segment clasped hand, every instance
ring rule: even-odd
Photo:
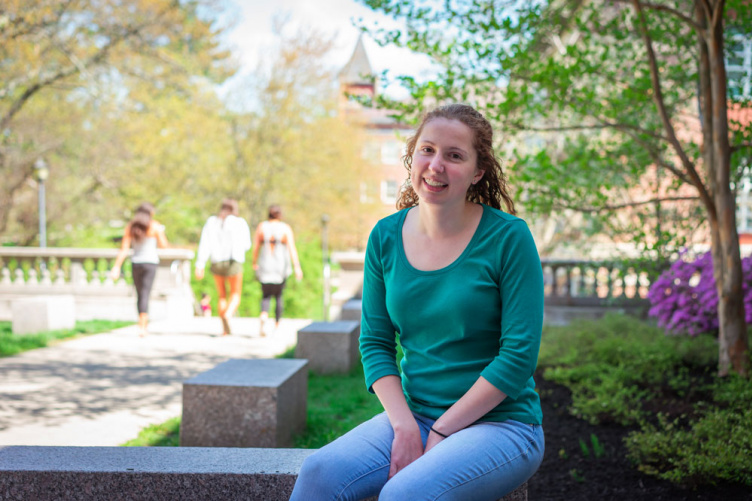
[[[391,452],[391,463],[388,478],[390,479],[400,471],[419,458],[444,439],[435,433],[429,433],[425,448],[424,449],[419,428],[414,428],[416,429],[404,432],[396,432],[393,440]]]

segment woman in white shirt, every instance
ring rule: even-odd
[[[269,319],[269,313],[271,298],[275,298],[275,319],[274,328],[278,327],[282,314],[283,308],[282,295],[287,277],[294,272],[297,280],[301,280],[303,275],[299,260],[292,229],[288,224],[281,221],[282,212],[278,205],[270,205],[268,212],[268,220],[260,223],[256,229],[255,238],[256,246],[253,253],[253,268],[262,287],[262,299],[260,319],[260,326],[261,336],[272,333],[272,325]]]
[[[203,228],[197,254],[195,275],[198,280],[202,280],[204,276],[204,271],[207,260],[211,260],[210,270],[213,274],[219,297],[217,310],[223,325],[223,336],[231,334],[229,320],[235,313],[240,305],[245,254],[251,247],[250,229],[246,221],[238,215],[238,202],[230,198],[223,200],[218,215],[209,217]],[[229,301],[227,297],[227,283],[230,290]]]

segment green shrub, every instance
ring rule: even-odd
[[[647,425],[643,430],[630,433],[625,440],[629,458],[638,465],[640,471],[677,483],[688,485],[715,484],[718,480],[741,483],[752,486],[752,410],[749,406],[752,400],[746,399],[747,408],[716,408],[708,410],[687,429],[680,427],[676,420],[671,422],[662,417],[658,426]]]
[[[544,368],[544,377],[548,380],[565,385],[573,391],[571,413],[592,423],[615,422],[624,425],[635,425],[647,416],[641,404],[658,397],[656,390],[667,385],[678,394],[685,395],[691,390],[698,391],[705,390],[700,381],[691,378],[689,368],[709,367],[714,364],[717,351],[714,340],[706,335],[698,338],[669,337],[660,329],[635,318],[624,315],[608,315],[599,321],[579,321],[565,327],[547,326],[544,330],[539,365]]]
[[[717,343],[710,335],[694,338],[665,336],[661,330],[631,317],[612,315],[601,320],[576,322],[566,327],[545,327],[539,361],[546,379],[567,386],[572,392],[571,413],[592,423],[613,422],[641,427],[625,438],[628,456],[641,471],[680,484],[691,486],[725,481],[752,485],[752,391],[752,382],[741,377],[713,378],[717,354]],[[643,410],[653,399],[676,398],[694,405],[692,413],[670,417]],[[579,445],[587,457],[588,444],[582,439]]]

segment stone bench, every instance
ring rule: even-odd
[[[153,447],[66,447],[11,446],[0,448],[0,500],[69,501],[121,500],[136,501],[196,501],[210,499],[214,501],[239,500],[284,501],[289,499],[302,462],[314,449],[262,449]],[[505,497],[502,501],[527,501],[527,483]]]
[[[183,408],[180,432],[180,445],[190,447],[288,447],[292,445],[293,436],[303,431],[306,423],[308,370],[306,360],[288,359],[230,359],[188,380],[183,383]]]
[[[360,321],[347,321],[323,322],[315,322],[298,331],[295,357],[307,359],[311,370],[317,373],[348,373],[355,367],[359,359],[358,340],[360,332]]]
[[[11,301],[12,334],[30,334],[40,332],[64,329],[71,329],[75,327],[76,312],[74,296],[70,295],[41,295],[15,299]]]
[[[36,447],[13,446],[0,448],[0,500],[112,500],[188,501],[199,500],[288,500],[302,462],[314,450],[298,449],[252,449],[156,447]]]

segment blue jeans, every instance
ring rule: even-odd
[[[521,485],[537,471],[544,455],[544,437],[542,427],[513,421],[477,423],[452,435],[388,480],[393,430],[386,414],[381,413],[308,457],[303,464],[290,501],[356,500],[379,495],[379,501],[396,500],[402,501],[439,500],[497,500]],[[429,429],[435,420],[415,415],[425,445]]]

